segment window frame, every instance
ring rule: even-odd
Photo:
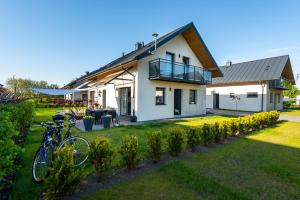
[[[165,97],[166,95],[165,96],[166,90],[166,89],[162,87],[156,87],[155,90],[155,105],[166,105]],[[162,103],[158,103],[157,101],[157,97],[158,97],[156,93],[158,91],[162,91],[162,99],[163,99]]]
[[[258,98],[258,92],[247,92],[246,95],[247,98]]]
[[[193,89],[190,89],[189,92],[189,104],[197,104],[197,90]],[[193,91],[194,95],[193,97],[194,97],[193,101],[191,101],[191,95]]]

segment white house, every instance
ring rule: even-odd
[[[98,102],[104,108],[115,108],[120,115],[127,116],[136,116],[138,121],[142,121],[186,116],[201,115],[206,113],[206,85],[212,81],[210,79],[223,76],[216,63],[200,36],[192,22],[157,39],[157,34],[153,34],[154,41],[147,44],[137,43],[135,50],[88,74],[68,84],[63,88],[70,88],[79,90],[72,94],[66,95],[66,99],[82,99],[90,103]]]
[[[289,57],[288,55],[275,57],[234,64],[229,62],[224,66],[220,68],[224,76],[212,79],[212,84],[207,86],[206,95],[207,95],[206,102],[207,108],[235,110],[250,111],[262,111],[279,110],[283,109],[283,92],[287,87],[287,83],[295,84],[294,77]]]

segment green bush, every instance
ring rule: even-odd
[[[161,131],[155,131],[148,135],[148,145],[147,154],[149,159],[155,163],[159,161],[161,157],[162,151],[162,144]]]
[[[214,142],[218,143],[222,143],[222,142],[224,139],[223,125],[222,127],[219,122],[215,122],[213,125],[213,127],[214,135],[213,133],[214,138]]]
[[[178,127],[174,127],[174,128],[169,129],[168,139],[168,147],[169,153],[173,156],[177,156],[184,150],[185,138],[185,134],[184,130]]]
[[[201,140],[204,145],[207,145],[213,142],[214,138],[214,133],[212,129],[212,125],[207,123],[204,123],[201,128],[202,129],[200,137],[201,137]]]
[[[224,139],[228,137],[228,126],[229,128],[228,121],[226,120],[221,122],[220,121],[220,126],[221,130],[223,133],[223,135]]]
[[[229,126],[229,135],[232,136],[236,136],[238,131],[238,127],[237,124],[236,119],[233,119],[229,120],[228,126],[229,124],[228,128]]]
[[[90,159],[98,176],[99,180],[103,179],[106,172],[108,172],[111,168],[111,164],[114,157],[114,152],[111,144],[108,138],[102,137],[97,137],[90,145],[90,151],[89,153]]]
[[[58,149],[55,153],[55,159],[53,163],[53,167],[50,168],[50,174],[48,178],[46,180],[46,193],[45,198],[48,199],[60,199],[65,195],[73,192],[78,186],[82,181],[84,177],[82,172],[82,168],[76,168],[74,165],[74,159],[73,154],[74,148],[72,147],[64,147],[60,149]]]
[[[128,170],[130,170],[134,169],[137,165],[139,160],[138,155],[138,140],[136,136],[125,136],[122,141],[121,147],[119,151],[122,157],[123,161],[126,166]]]
[[[187,144],[193,152],[194,150],[195,152],[196,146],[200,144],[200,133],[201,129],[197,128],[190,128],[187,132]]]

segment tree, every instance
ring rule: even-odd
[[[36,95],[32,92],[31,88],[45,88],[56,89],[60,87],[56,84],[49,84],[45,81],[35,81],[30,79],[14,78],[9,78],[6,82],[7,89],[8,89],[12,92],[18,93],[22,95],[22,97],[28,98],[29,97],[33,97]]]
[[[298,92],[298,88],[294,85],[290,83],[287,85],[288,90],[284,91],[284,96],[288,96],[290,98],[296,98],[297,92]]]

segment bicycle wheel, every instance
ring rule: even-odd
[[[39,148],[34,157],[34,158],[32,166],[32,175],[33,181],[37,183],[41,183],[48,175],[49,177],[49,167],[51,166],[53,159],[53,149],[51,148]]]
[[[79,166],[83,164],[88,158],[89,148],[90,148],[89,145],[88,141],[83,138],[75,136],[74,137],[70,137],[65,139],[61,144],[59,147],[60,148],[67,146],[73,146],[74,148],[74,153],[73,151],[74,159],[74,164],[75,166]]]

